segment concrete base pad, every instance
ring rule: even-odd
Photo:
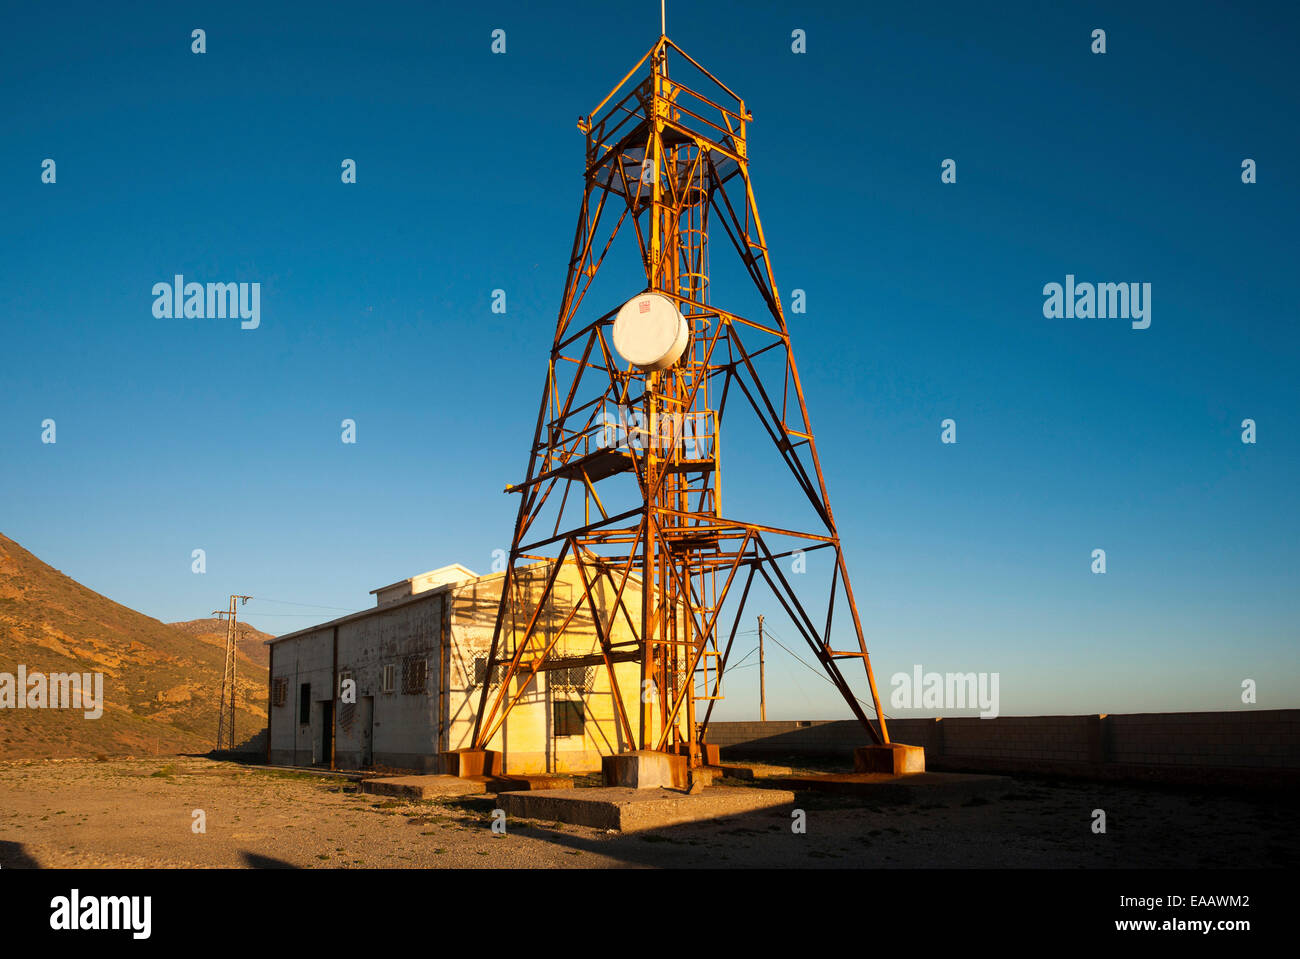
[[[444,797],[480,794],[487,792],[486,777],[480,777],[476,780],[447,775],[413,775],[407,776],[367,779],[361,783],[361,791],[365,793],[409,799],[432,799]]]
[[[792,767],[772,765],[764,763],[733,763],[721,763],[717,768],[719,775],[747,781],[753,781],[757,779],[769,779],[774,777],[790,775],[793,771]]]
[[[942,803],[967,800],[974,797],[996,796],[1009,791],[1013,780],[1004,776],[929,772],[902,776],[874,773],[793,774],[764,778],[763,782],[797,791],[819,791],[853,795],[870,800],[907,803],[915,802]]]
[[[925,769],[925,757],[923,747],[892,743],[860,747],[854,750],[854,770],[858,773],[883,773],[895,775],[907,775],[923,773]]]
[[[711,785],[717,780],[726,777],[731,773],[720,765],[708,765],[688,771],[688,782],[697,782],[705,786]]]
[[[498,802],[508,816],[566,823],[629,832],[773,809],[793,807],[794,793],[781,789],[750,789],[738,787],[709,787],[694,795],[664,790],[636,789],[624,787],[605,787],[506,793],[500,796]]]
[[[545,774],[505,774],[496,776],[471,777],[472,781],[483,781],[488,791],[496,793],[518,791],[566,789],[573,788],[573,777],[565,775]]]
[[[756,762],[729,762],[722,763],[717,767],[718,775],[748,781],[753,781],[757,779],[765,779],[792,774],[794,770],[790,767]]]
[[[557,775],[512,775],[490,776],[411,775],[407,776],[375,778],[365,780],[361,786],[361,792],[417,800],[505,792],[573,788],[572,777]]]

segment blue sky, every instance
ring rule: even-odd
[[[882,695],[895,671],[998,671],[1003,714],[1234,709],[1242,678],[1258,680],[1260,708],[1300,706],[1297,659],[1300,541],[1296,302],[1298,106],[1293,7],[1238,12],[1226,4],[804,5],[729,2],[669,5],[669,35],[744,97],[753,114],[751,168],[780,290],[805,289],[809,310],[788,320]],[[0,80],[6,127],[0,158],[0,378],[0,530],[89,587],[165,621],[204,616],[233,591],[311,606],[254,601],[244,613],[255,626],[280,633],[372,604],[369,589],[453,561],[484,571],[509,538],[516,504],[500,490],[522,477],[580,195],[583,138],[574,126],[656,39],[658,4],[139,4],[6,8]],[[261,328],[242,332],[237,320],[155,319],[150,288],[179,272],[194,280],[260,282]],[[1138,332],[1121,319],[1044,319],[1042,286],[1065,278],[1152,283],[1152,326]],[[847,716],[823,682],[776,647],[768,655],[769,718]],[[728,486],[747,508],[785,497],[724,441]],[[718,718],[746,718],[756,712],[756,669],[736,672]],[[806,660],[792,628],[767,608],[773,633]],[[940,420],[957,420],[958,443],[940,444]],[[342,158],[357,160],[358,183],[340,183]],[[207,54],[190,53],[192,28],[207,30]],[[357,420],[357,445],[340,443],[342,419]],[[957,184],[940,184],[942,159],[957,160]],[[207,574],[190,573],[192,549],[207,550]],[[1107,550],[1107,574],[1090,573],[1092,549]],[[1258,443],[1240,442],[1242,419],[1258,422]],[[43,419],[57,420],[57,444],[40,443]],[[1107,53],[1089,52],[1095,27],[1107,30]],[[507,54],[489,52],[494,28],[506,30]],[[495,288],[507,290],[507,314],[489,311]],[[807,54],[790,52],[793,29],[806,30]],[[1258,183],[1240,182],[1246,157],[1258,162]],[[57,183],[40,183],[45,157],[57,161]]]

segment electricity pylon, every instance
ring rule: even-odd
[[[217,750],[227,749],[233,750],[235,745],[236,667],[237,609],[236,599],[245,604],[253,597],[231,594],[229,602],[229,609],[225,611],[215,610],[212,614],[227,621],[227,635],[216,746]]]
[[[701,745],[751,585],[769,588],[875,745],[889,739],[750,179],[747,130],[752,117],[739,97],[664,35],[578,127],[586,136],[584,192],[525,479],[507,489],[521,498],[487,664],[488,676],[500,665],[502,679],[482,684],[472,748],[485,749],[539,673],[556,667],[555,646],[579,610],[593,619],[624,747],[683,752],[700,765]],[[813,532],[731,518],[722,511],[721,425],[729,400],[749,407],[786,469],[761,476],[783,508],[792,492],[810,504]],[[828,600],[810,614],[782,567],[818,549],[830,554]],[[737,255],[725,280],[758,301],[765,316],[753,320],[714,304],[710,238]],[[556,629],[538,626],[562,565],[571,563],[582,580],[572,609]],[[540,596],[521,612],[514,609],[521,566],[539,560],[552,563]],[[840,667],[848,659],[863,665],[876,722],[868,717]],[[832,648],[835,596],[842,595],[852,621],[851,649]],[[614,666],[625,661],[639,662],[641,688],[622,690]],[[619,284],[591,297],[605,313],[583,309],[599,275]],[[738,594],[724,645],[719,636],[723,607]],[[612,631],[616,615],[626,620],[634,640],[615,642]],[[630,581],[641,595],[639,611],[623,599]],[[600,592],[614,597],[603,614],[596,609]]]

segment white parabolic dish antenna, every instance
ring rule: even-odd
[[[684,354],[689,338],[688,325],[672,299],[660,293],[646,292],[630,300],[619,310],[613,325],[613,340],[616,351],[627,361],[644,370],[661,370],[672,366]]]

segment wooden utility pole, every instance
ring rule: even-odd
[[[763,630],[764,616],[760,614],[758,620],[759,663],[760,671],[760,720],[766,722],[765,701],[765,674],[764,657]]]
[[[251,596],[232,594],[229,599],[229,611],[214,611],[214,615],[227,620],[227,637],[218,723],[216,750],[235,749],[236,666],[237,608],[236,599],[246,604]]]

